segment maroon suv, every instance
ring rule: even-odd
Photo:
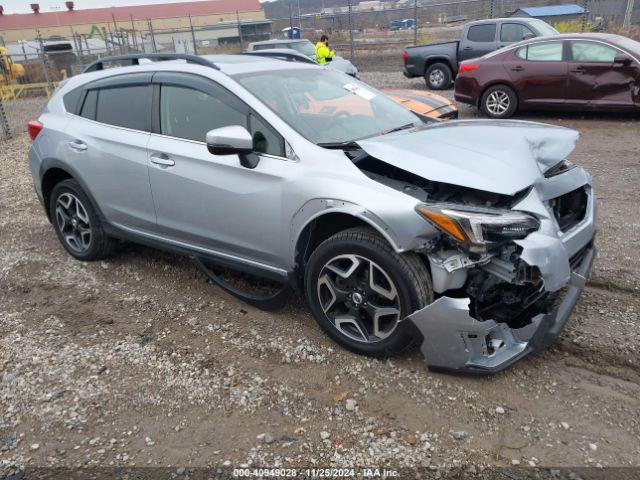
[[[640,110],[640,42],[619,35],[590,33],[558,35],[532,39],[514,44],[476,59],[466,61],[461,64],[455,83],[455,97],[457,101],[478,106],[487,116],[495,118],[508,118],[519,109],[549,108]]]

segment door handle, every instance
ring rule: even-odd
[[[525,70],[526,69],[522,66],[518,65],[518,66],[513,67],[512,70],[518,72]]]
[[[577,67],[579,68],[573,69],[572,68],[571,72],[576,73],[585,73],[585,69],[581,67]]]
[[[462,49],[466,51],[472,50],[472,48],[473,47],[467,46]]]
[[[76,140],[68,142],[68,146],[72,149],[78,151],[83,151],[88,149],[87,145],[83,142],[79,140]]]
[[[169,158],[169,156],[165,154],[155,154],[150,156],[150,161],[153,163],[162,167],[170,167],[175,165],[175,161]]]

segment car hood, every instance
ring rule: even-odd
[[[572,129],[531,122],[484,120],[466,120],[446,122],[371,138],[356,142],[366,153],[379,160],[429,180],[507,195],[512,195],[532,185],[544,177],[544,172],[565,158],[575,147],[580,134]]]

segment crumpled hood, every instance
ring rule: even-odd
[[[379,160],[432,181],[447,183],[501,194],[512,195],[532,185],[543,177],[543,172],[564,159],[574,149],[579,136],[579,132],[566,128],[531,122],[486,120],[463,120],[436,124],[421,128],[371,138],[357,142],[366,153]]]

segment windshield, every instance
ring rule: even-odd
[[[559,33],[556,29],[547,23],[542,20],[535,19],[530,20],[532,26],[536,28],[542,36],[555,35]]]
[[[289,47],[309,57],[315,57],[315,48],[313,44],[309,41],[305,41],[303,42],[296,42],[289,44]]]
[[[321,68],[309,68],[281,71],[271,71],[237,75],[238,82],[274,111],[287,123],[307,139],[317,144],[345,143],[380,134],[396,129],[421,124],[421,120],[407,108],[397,103],[371,87],[343,73],[334,70]]]

